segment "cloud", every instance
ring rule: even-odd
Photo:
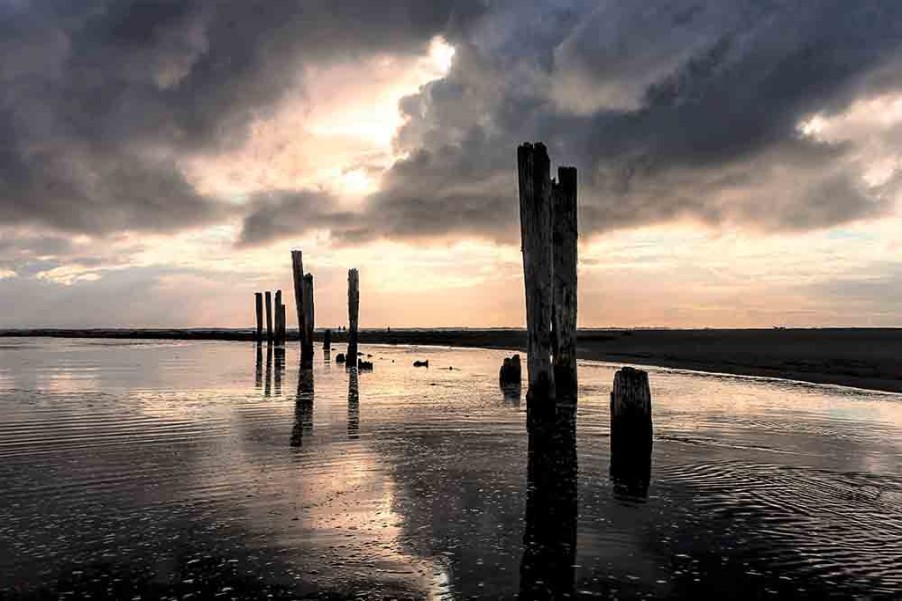
[[[240,146],[254,117],[271,109],[286,94],[301,89],[304,64],[324,65],[376,53],[422,53],[437,32],[450,37],[484,10],[481,2],[397,0],[375,3],[359,0],[337,3],[326,0],[265,2],[204,0],[148,2],[137,0],[41,0],[0,5],[0,139],[0,224],[38,224],[72,232],[100,233],[127,230],[169,231],[220,221],[228,213],[217,200],[200,195],[183,177],[180,163],[190,156]]]
[[[540,3],[439,0],[263,2],[235,1],[41,0],[0,6],[0,224],[31,224],[71,233],[107,234],[124,231],[170,232],[244,217],[238,245],[250,246],[316,229],[328,230],[335,241],[354,243],[383,238],[413,240],[464,235],[515,243],[517,229],[515,148],[522,141],[545,140],[554,160],[579,167],[583,234],[680,219],[766,230],[807,230],[880,215],[900,197],[898,166],[887,160],[898,144],[811,135],[799,127],[814,115],[835,119],[864,99],[901,92],[902,83],[902,3],[885,1],[681,0],[665,3],[568,0]],[[251,123],[276,115],[285,97],[304,93],[306,66],[320,71],[379,55],[423,56],[438,34],[456,49],[450,72],[400,103],[405,123],[395,136],[395,163],[382,175],[380,188],[357,211],[340,210],[336,196],[284,190],[293,176],[254,178],[279,187],[254,193],[245,209],[204,192],[187,176],[191,162],[245,147]],[[879,180],[862,177],[876,162],[889,165]]]
[[[839,115],[859,99],[902,89],[902,4],[870,0],[854,3],[731,0],[670,2],[666,4],[563,1],[538,5],[503,4],[459,43],[451,73],[402,103],[408,122],[397,137],[400,150],[408,154],[390,170],[369,214],[387,236],[404,236],[434,230],[506,238],[516,225],[515,146],[523,141],[545,140],[554,161],[579,166],[583,233],[593,234],[616,228],[687,218],[709,223],[772,230],[801,230],[825,227],[886,212],[899,197],[899,186],[871,185],[862,178],[868,167],[853,144],[815,139],[800,132],[799,125],[812,114]]]
[[[335,209],[336,200],[330,193],[313,190],[300,190],[296,191],[275,191],[257,194],[247,203],[247,213],[243,220],[237,246],[244,247],[259,245],[278,239],[301,235],[307,232],[320,229],[337,230],[342,229],[349,238],[359,218],[356,214]]]

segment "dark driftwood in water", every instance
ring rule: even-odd
[[[266,330],[268,342],[273,340],[273,322],[272,299],[272,295],[270,291],[265,291]]]
[[[572,167],[561,167],[558,171],[558,182],[554,185],[553,204],[553,337],[554,347],[553,356],[555,387],[558,398],[575,396],[577,388],[576,338],[577,308],[577,170]]]
[[[527,400],[548,400],[554,395],[554,381],[551,358],[552,350],[551,334],[552,318],[552,247],[551,243],[552,219],[552,194],[550,176],[550,163],[546,148],[542,143],[520,145],[518,149],[519,200],[526,303],[527,331],[527,356],[529,383]]]
[[[651,396],[648,376],[647,372],[628,367],[624,367],[615,374],[610,404],[611,426],[611,474],[629,472],[631,465],[643,470],[649,464],[653,437]]]
[[[367,361],[360,359],[358,362],[358,371],[373,371],[373,362]]]
[[[348,303],[349,319],[348,348],[347,355],[349,359],[348,364],[352,366],[356,365],[357,361],[358,347],[358,328],[359,306],[359,274],[357,269],[350,269],[348,273]]]
[[[313,348],[314,340],[314,284],[312,274],[305,274],[303,284],[303,293],[304,315],[302,341],[302,364],[306,366],[312,365],[314,352]]]
[[[424,367],[428,368],[429,366],[429,361],[427,360],[422,361],[420,360],[416,360],[413,365],[415,367]]]
[[[332,350],[331,349],[332,332],[331,329],[325,329],[323,336],[323,349],[326,351]]]
[[[511,357],[506,357],[500,370],[499,375],[499,381],[502,386],[512,384],[518,384],[521,382],[522,374],[522,369],[519,355],[516,354]]]
[[[305,319],[303,286],[304,288],[304,278],[302,252],[301,250],[291,250],[293,282],[299,335],[302,350],[304,343],[304,327]]]
[[[256,339],[258,342],[262,341],[263,335],[263,295],[259,292],[255,292],[256,332]]]

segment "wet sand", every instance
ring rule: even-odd
[[[687,369],[709,372],[771,377],[895,392],[902,392],[902,328],[849,328],[843,329],[655,330],[580,330],[578,344],[578,357],[587,359]],[[415,329],[386,330],[361,330],[360,343],[450,346],[525,350],[526,332],[520,329]],[[0,336],[36,337],[212,340],[253,340],[251,329],[110,329],[78,330],[42,329],[38,330],[0,330]],[[332,332],[336,344],[345,341],[342,333]],[[296,339],[297,331],[289,332],[288,339]]]

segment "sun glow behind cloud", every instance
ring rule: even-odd
[[[302,84],[269,114],[261,116],[251,125],[248,138],[238,149],[221,154],[197,156],[185,163],[184,168],[189,178],[201,193],[229,198],[242,197],[260,190],[314,188],[328,190],[353,205],[378,188],[380,175],[396,158],[392,145],[395,133],[405,123],[398,107],[400,100],[429,82],[443,77],[450,68],[455,50],[443,38],[435,37],[425,55],[415,57],[378,55],[363,60],[323,66],[307,66],[300,78]]]

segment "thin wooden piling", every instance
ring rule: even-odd
[[[331,350],[332,330],[327,328],[324,332],[323,341],[323,350],[327,351]]]
[[[268,342],[273,340],[273,320],[272,299],[272,295],[270,291],[266,291],[265,294],[266,329]]]
[[[281,313],[282,299],[282,294],[281,290],[276,290],[274,298],[274,342],[281,345],[283,341],[281,337],[282,331],[282,323],[281,321],[282,317]]]
[[[304,278],[302,250],[291,250],[294,290],[300,343],[302,351],[304,347],[305,320],[304,297],[303,289],[304,287]]]
[[[574,401],[577,389],[576,337],[577,313],[577,170],[572,167],[559,167],[558,180],[553,186],[553,218],[552,222],[553,266],[553,360],[555,389],[559,401],[566,399]]]
[[[546,148],[542,143],[520,145],[518,149],[518,168],[521,233],[526,299],[526,310],[528,337],[527,342],[528,387],[527,398],[529,406],[535,401],[542,403],[554,397],[554,377],[551,358],[552,350],[551,336],[552,316],[552,248],[551,241],[552,206],[550,174],[550,163]]]
[[[349,322],[347,361],[347,366],[357,367],[358,342],[359,291],[359,274],[357,269],[350,269],[348,273],[348,300]]]
[[[307,366],[312,365],[313,357],[314,353],[313,348],[314,328],[315,324],[314,315],[314,283],[312,274],[307,274],[304,276],[303,289],[303,301],[304,311],[302,353],[302,365]]]
[[[286,307],[284,303],[279,305],[280,325],[280,329],[279,334],[280,344],[284,345],[287,335],[287,326]]]
[[[263,295],[259,292],[254,293],[255,297],[256,326],[256,338],[257,342],[262,341],[263,315]]]

